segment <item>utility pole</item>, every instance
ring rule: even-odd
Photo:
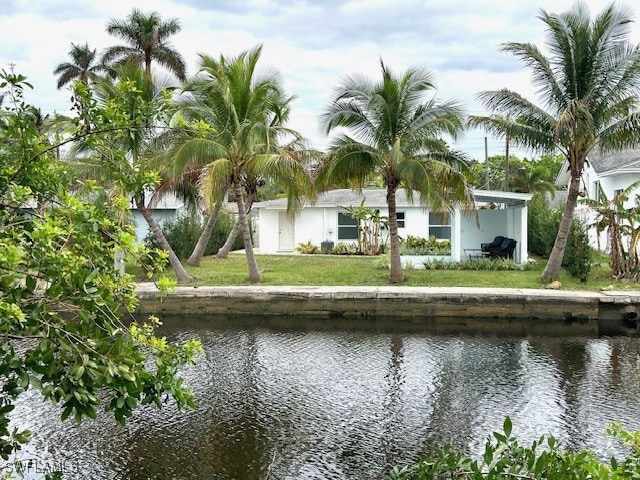
[[[509,176],[510,164],[509,149],[510,137],[508,131],[505,138],[506,139],[505,152],[505,181],[504,183],[505,187],[505,191],[509,191]]]
[[[489,168],[488,151],[488,147],[487,138],[485,135],[484,139],[485,153],[485,187],[488,191],[490,189],[489,186],[490,177],[489,174]]]

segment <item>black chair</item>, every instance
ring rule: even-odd
[[[488,243],[481,243],[481,251],[484,252],[490,252],[491,249],[498,248],[506,237],[502,236],[496,236],[492,242]]]
[[[498,247],[490,248],[489,251],[489,258],[508,258],[513,259],[515,249],[517,244],[516,240],[509,238],[504,238],[500,245]]]

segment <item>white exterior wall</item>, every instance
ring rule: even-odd
[[[398,231],[400,237],[405,238],[410,235],[416,237],[428,238],[428,211],[420,207],[402,207],[397,209],[398,212],[405,212],[405,228],[399,228]],[[387,210],[382,214],[387,215]]]
[[[523,262],[527,260],[527,206],[520,206],[515,208],[489,210],[484,208],[478,211],[479,227],[474,215],[457,210],[450,215],[451,227],[452,256],[454,260],[465,259],[465,249],[479,249],[481,244],[491,242],[497,234],[513,238],[518,242],[514,256],[516,260]],[[313,245],[320,247],[322,242],[329,241],[335,243],[355,243],[355,240],[338,240],[338,212],[345,212],[342,208],[333,207],[329,208],[307,207],[294,220],[294,247],[310,241]],[[262,208],[259,215],[259,224],[260,252],[269,254],[281,251],[279,247],[279,213],[283,210]],[[405,228],[399,228],[399,235],[405,238],[409,235],[420,237],[428,237],[428,212],[419,206],[398,208],[398,212],[405,212]],[[387,209],[380,209],[382,215],[387,215]]]
[[[141,243],[150,231],[148,224],[140,212],[136,209],[131,211],[131,217],[136,227],[136,240]],[[160,227],[164,221],[168,219],[173,219],[178,214],[179,210],[152,210],[152,217],[159,223]]]
[[[314,245],[320,247],[322,241],[325,241],[327,233],[324,227],[324,220],[323,209],[315,208],[305,208],[294,220],[294,248],[302,243],[310,242]]]
[[[527,238],[527,207],[501,209],[478,209],[478,215],[479,227],[476,223],[474,215],[462,214],[460,225],[460,258],[465,259],[465,249],[479,249],[481,244],[493,241],[496,236],[500,235],[515,239],[518,242],[514,254],[514,260],[524,262],[528,259],[527,250],[528,245]]]
[[[331,241],[335,243],[353,243],[357,241],[338,240],[338,213],[346,211],[341,208],[322,208],[306,207],[294,218],[294,247],[309,241],[320,248],[322,241]],[[282,210],[262,208],[259,215],[259,231],[260,245],[259,249],[261,253],[275,253],[279,251],[279,225],[278,214]],[[398,211],[405,212],[405,228],[399,228],[399,236],[404,237],[411,235],[425,238],[428,234],[428,212],[417,206],[406,208],[399,208]],[[380,209],[382,215],[387,216],[388,209]]]
[[[587,186],[587,192],[588,198],[596,199],[595,182],[599,181],[600,188],[609,200],[613,199],[615,190],[624,190],[631,184],[640,180],[640,173],[630,172],[619,172],[618,174],[599,177],[591,167],[587,167],[583,175],[583,181]],[[594,222],[596,218],[595,212],[580,201],[582,197],[578,197],[578,204],[574,213],[574,217],[582,221],[588,226],[589,244],[594,248],[603,251],[608,251],[608,242],[606,230],[598,234],[597,229],[591,226]],[[625,202],[624,207],[629,208],[635,205],[635,196],[640,193],[640,188],[636,188],[629,196],[629,200]]]
[[[505,228],[507,220],[507,210],[503,209],[498,210],[480,209],[478,213],[479,228],[476,223],[475,216],[462,215],[461,226],[461,249],[464,255],[464,249],[479,249],[481,243],[490,243],[497,235],[509,236]]]
[[[615,190],[623,190],[636,181],[640,180],[640,174],[634,173],[628,173],[623,175],[607,176],[600,179],[601,188],[609,200],[613,198]],[[635,205],[635,195],[640,193],[640,189],[636,188],[630,195],[628,201],[624,203],[625,209]]]

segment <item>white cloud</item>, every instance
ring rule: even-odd
[[[291,126],[309,137],[317,148],[324,147],[326,140],[318,132],[317,120],[333,89],[345,74],[359,73],[378,79],[380,58],[397,73],[411,66],[424,66],[435,72],[439,97],[459,99],[470,113],[484,113],[473,97],[478,91],[508,87],[532,97],[528,73],[515,59],[499,50],[499,43],[507,41],[522,41],[543,44],[544,24],[536,18],[541,8],[556,13],[572,7],[573,0],[473,0],[395,0],[324,0],[302,0],[294,2],[279,0],[224,1],[192,0],[139,0],[134,6],[145,12],[157,11],[164,18],[179,18],[183,28],[171,41],[187,60],[189,75],[196,72],[200,53],[212,55],[235,55],[258,44],[263,44],[262,66],[280,69],[288,92],[298,97],[293,106]],[[55,89],[56,80],[52,72],[57,64],[67,60],[70,43],[87,43],[98,50],[120,42],[104,32],[108,19],[127,17],[134,3],[109,0],[38,0],[0,0],[0,30],[6,40],[0,44],[0,68],[8,68],[11,62],[37,87],[29,99],[46,112],[67,110],[69,93]],[[484,154],[484,133],[470,131],[458,146],[474,157],[482,158]],[[593,14],[609,4],[609,0],[589,0]],[[640,41],[639,26],[633,25],[632,39]],[[502,143],[491,139],[490,146],[497,154]]]

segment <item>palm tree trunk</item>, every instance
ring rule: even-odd
[[[193,278],[186,271],[164,235],[158,224],[144,204],[144,200],[136,197],[136,205],[141,214],[146,221],[154,236],[162,248],[169,253],[168,259],[177,276],[178,283],[183,284],[189,283]]]
[[[239,217],[237,217],[235,222],[229,234],[225,243],[219,250],[216,254],[216,258],[220,259],[227,258],[229,254],[234,243],[240,228]]]
[[[547,264],[541,276],[541,280],[545,282],[553,278],[558,278],[562,262],[576,205],[579,191],[580,181],[580,175],[574,176],[573,173],[568,191],[567,200],[563,212],[557,235]]]
[[[390,281],[393,283],[398,283],[402,281],[404,277],[400,257],[399,239],[398,234],[396,207],[396,187],[388,186],[387,189],[387,196],[386,198],[388,207],[389,223],[390,247]]]
[[[239,216],[235,222],[229,235],[223,246],[219,250],[216,254],[216,258],[220,259],[227,258],[232,248],[238,233],[240,231],[240,227]],[[247,213],[250,209],[253,202],[253,195],[249,194],[247,198],[247,202],[245,206]]]
[[[217,217],[222,206],[223,198],[222,198],[217,201],[213,210],[208,217],[206,224],[191,255],[186,262],[188,265],[199,266],[202,260],[217,220]]]
[[[246,210],[242,193],[242,187],[239,179],[235,178],[234,177],[233,184],[236,201],[238,208],[238,222],[243,236],[243,240],[248,266],[250,283],[257,283],[261,282],[261,277],[253,250],[249,228],[247,217]]]

